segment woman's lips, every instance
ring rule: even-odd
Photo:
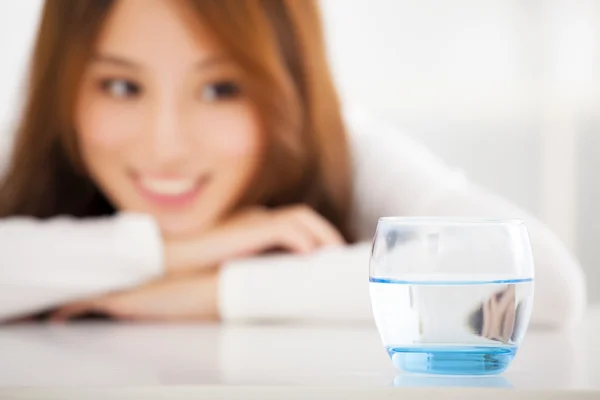
[[[136,188],[142,197],[152,204],[162,207],[167,207],[172,208],[183,207],[193,202],[199,194],[207,181],[207,177],[203,176],[204,177],[193,179],[194,178],[156,177],[140,175],[133,178]]]

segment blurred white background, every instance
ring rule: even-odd
[[[600,171],[600,26],[600,0],[321,0],[325,19],[329,51],[334,73],[344,100],[359,103],[426,144],[450,164],[463,168],[473,180],[507,197],[548,223],[576,254],[587,272],[590,301],[600,302],[600,245],[595,242],[600,236],[600,180],[596,179],[596,171]],[[7,149],[18,110],[24,73],[36,26],[41,0],[0,1],[0,149]]]

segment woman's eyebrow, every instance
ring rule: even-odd
[[[232,60],[228,56],[222,55],[217,54],[215,55],[210,55],[203,58],[199,60],[196,64],[196,69],[208,69],[219,65],[228,64],[232,63]]]
[[[92,58],[94,62],[110,64],[123,67],[134,69],[141,69],[141,65],[136,62],[121,56],[105,53],[95,54]]]
[[[132,60],[125,57],[114,54],[106,53],[98,53],[91,58],[94,62],[110,64],[117,66],[135,69],[141,69],[142,67],[141,63]],[[200,70],[205,69],[209,69],[216,66],[225,64],[229,64],[233,61],[229,57],[217,54],[218,55],[210,55],[201,59],[195,64],[195,68]]]

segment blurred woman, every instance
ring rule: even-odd
[[[560,241],[545,227],[505,201],[478,188],[403,135],[340,106],[328,68],[317,6],[315,1],[207,0],[46,0],[33,56],[26,106],[11,159],[0,192],[0,318],[11,319],[50,310],[52,319],[64,320],[88,313],[101,313],[117,319],[154,320],[371,319],[366,276],[369,242],[378,217],[386,215],[429,215],[507,217],[524,216],[531,236],[537,269],[533,322],[561,326],[579,318],[585,303],[583,272]]]

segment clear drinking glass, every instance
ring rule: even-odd
[[[513,360],[528,325],[533,304],[534,266],[529,238],[522,220],[490,220],[447,218],[402,218],[390,217],[379,220],[373,244],[370,265],[370,293],[375,320],[386,349],[394,365],[403,371],[432,374],[471,375],[489,375],[502,373]]]

